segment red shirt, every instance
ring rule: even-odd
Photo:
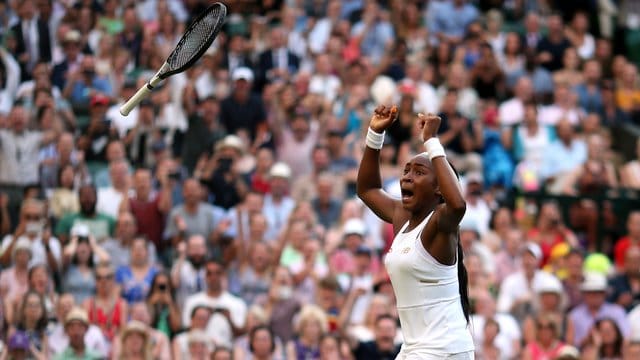
[[[163,249],[162,235],[165,224],[165,215],[160,210],[158,205],[159,205],[160,196],[159,195],[150,201],[143,201],[133,198],[129,199],[130,210],[136,220],[138,231],[138,233],[146,236],[155,245],[157,250]]]
[[[614,250],[614,260],[616,267],[620,269],[624,267],[625,255],[628,249],[632,246],[632,242],[629,236],[624,236],[617,241]]]

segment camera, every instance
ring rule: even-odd
[[[231,170],[231,168],[233,160],[232,158],[223,157],[218,159],[218,166],[219,170],[223,172],[227,172]]]
[[[159,290],[164,292],[165,291],[167,290],[167,285],[165,284],[159,284],[158,287]]]
[[[181,175],[180,172],[179,172],[175,171],[177,172],[172,172],[168,174],[169,179],[175,180],[179,180],[181,179]]]
[[[89,242],[89,237],[87,236],[78,236],[78,243],[82,243],[84,242],[89,243],[90,241]]]

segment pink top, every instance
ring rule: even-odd
[[[24,279],[18,279],[16,276],[15,267],[12,267],[0,272],[0,292],[5,292],[6,290],[5,300],[9,299],[11,300],[15,299],[20,298],[26,293],[28,289],[28,285],[26,273]]]
[[[531,356],[531,360],[550,360],[555,359],[558,354],[565,344],[562,342],[558,341],[548,350],[543,349],[537,342],[532,342],[527,345],[527,350]]]

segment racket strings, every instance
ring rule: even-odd
[[[195,20],[191,25],[168,59],[167,62],[170,68],[169,71],[175,71],[187,66],[197,57],[209,47],[212,41],[217,35],[224,21],[226,10],[222,7],[217,7],[213,6],[211,10],[203,16]]]

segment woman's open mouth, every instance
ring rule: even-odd
[[[403,202],[404,202],[408,201],[412,199],[414,194],[412,190],[406,189],[401,189],[401,198]]]

